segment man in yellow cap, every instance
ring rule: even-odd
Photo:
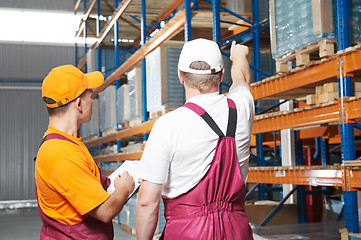
[[[49,125],[36,158],[35,174],[36,190],[40,216],[43,222],[43,226],[40,235],[40,239],[113,239],[113,227],[111,221],[121,210],[134,186],[133,178],[126,172],[120,177],[115,180],[115,191],[111,194],[107,193],[106,189],[110,181],[103,175],[77,133],[80,124],[87,122],[91,119],[92,111],[92,89],[100,86],[105,79],[100,72],[93,72],[85,74],[72,65],[63,65],[53,69],[43,81],[42,90],[42,96],[48,110],[49,118]]]

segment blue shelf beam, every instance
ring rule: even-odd
[[[213,41],[215,41],[219,46],[221,42],[220,25],[220,0],[212,0],[212,4],[213,22]]]
[[[350,1],[336,0],[336,7],[337,27],[336,31],[337,45],[337,50],[341,50],[345,49],[351,45],[350,34]],[[358,233],[360,231],[359,226],[358,212],[357,193],[356,191],[344,191],[344,206],[345,224],[348,232]],[[342,161],[351,160],[355,160],[355,148],[354,127],[353,123],[346,123],[342,117],[342,122],[340,126],[341,140],[341,153]],[[340,70],[339,68],[340,75],[338,80],[339,82],[339,96],[342,98],[346,96],[352,96],[352,78],[348,76],[341,76],[343,63],[340,56],[339,62]],[[343,117],[343,109],[341,106],[341,112]]]
[[[190,41],[191,41],[192,37],[191,26],[191,4],[190,0],[184,0],[185,14],[186,15],[185,19],[184,30],[184,34],[185,42]]]
[[[142,104],[143,120],[145,123],[148,119],[147,108],[146,101],[147,97],[146,90],[146,60],[144,57],[142,60]],[[146,2],[145,0],[141,0],[141,45],[143,46],[146,42]],[[147,136],[145,133],[143,137],[145,141],[147,137]]]

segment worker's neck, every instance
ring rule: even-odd
[[[217,92],[219,91],[219,88],[217,87],[213,87],[208,90],[209,91],[203,92],[202,93],[197,89],[196,89],[188,87],[185,84],[186,101],[187,101],[193,97],[204,94],[207,94]]]
[[[79,126],[75,120],[71,116],[67,116],[67,114],[64,114],[60,116],[50,116],[49,119],[49,125],[57,129],[58,130],[68,134],[72,136],[77,137],[77,131],[79,127]]]

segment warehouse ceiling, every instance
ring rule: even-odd
[[[123,47],[129,49],[139,44],[141,33],[140,23],[141,15],[141,0],[133,0],[120,17],[118,21],[119,25],[119,44]],[[192,37],[193,39],[201,37],[205,38],[212,39],[212,8],[211,4],[204,1],[199,1],[199,7],[197,11],[193,10],[192,13]],[[151,25],[158,22],[159,17],[177,1],[161,0],[146,0],[146,22],[147,26]],[[230,35],[233,27],[241,21],[239,19],[227,13],[221,12],[220,21],[221,19],[221,35],[222,37]],[[110,20],[112,15],[114,12],[114,1],[110,0],[102,0],[100,3],[101,29],[105,27]],[[96,19],[97,21],[97,7],[95,4],[87,20],[87,37],[96,38],[97,34]],[[114,48],[114,29],[113,27],[101,44],[104,48]],[[184,39],[184,31],[181,31],[166,42],[169,44],[182,42]],[[155,28],[147,27],[147,34],[151,35]],[[239,13],[244,16],[250,18],[251,13]],[[221,6],[226,6],[226,0],[221,0]],[[78,35],[83,38],[83,32]]]

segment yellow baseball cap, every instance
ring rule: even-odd
[[[52,100],[51,103],[45,102],[48,108],[54,108],[59,107],[68,103],[72,101],[78,97],[87,89],[92,89],[101,86],[104,81],[104,77],[102,73],[98,71],[96,71],[85,74],[77,68],[72,65],[63,65],[52,69],[48,75],[45,78],[42,85],[42,96],[44,101],[44,97]]]

